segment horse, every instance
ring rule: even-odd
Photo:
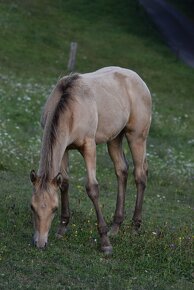
[[[136,202],[132,222],[134,229],[139,230],[142,220],[142,204],[147,181],[148,167],[146,156],[146,143],[151,122],[151,111],[152,104],[150,91],[145,83],[138,74],[131,70],[118,67],[106,67],[93,72],[82,74],[75,73],[61,78],[57,83],[47,100],[44,107],[41,120],[43,131],[39,168],[37,174],[33,169],[29,175],[33,186],[31,205],[35,232],[33,239],[35,246],[39,248],[46,248],[51,223],[59,204],[57,190],[61,190],[61,214],[60,223],[57,233],[58,237],[63,237],[66,232],[70,217],[68,190],[69,186],[68,167],[68,151],[75,149],[79,151],[84,159],[87,173],[86,184],[86,191],[94,206],[96,212],[101,251],[107,254],[112,253],[112,246],[110,242],[110,237],[117,234],[124,219],[124,211],[125,197],[128,173],[128,163],[122,148],[122,142],[124,137],[126,138],[132,155],[134,170],[134,175],[137,191]],[[113,162],[118,183],[118,191],[115,211],[112,226],[109,231],[99,204],[99,188],[96,176],[96,146],[102,143],[107,144],[109,154]]]

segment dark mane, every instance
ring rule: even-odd
[[[56,134],[59,120],[61,113],[63,113],[67,107],[70,99],[71,99],[71,89],[72,89],[75,82],[79,77],[79,74],[72,74],[60,80],[58,84],[57,85],[60,92],[61,90],[61,97],[58,103],[55,108],[52,119],[51,123],[50,134],[50,141],[52,146],[53,146],[56,140]]]
[[[45,124],[44,131],[42,148],[41,165],[41,170],[40,174],[41,178],[40,183],[41,188],[47,189],[47,182],[49,179],[49,174],[52,163],[53,156],[52,155],[53,147],[57,139],[57,131],[59,123],[60,116],[67,108],[72,96],[71,94],[73,86],[75,85],[75,81],[79,78],[79,74],[72,74],[68,76],[61,79],[58,83],[56,87],[56,88],[61,94],[61,96],[52,113],[51,119]]]

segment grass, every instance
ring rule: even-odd
[[[0,119],[1,123],[0,142],[1,147],[0,156],[1,183],[0,196],[1,200],[0,223],[0,289],[7,289],[165,289],[193,289],[193,280],[194,276],[192,252],[193,228],[194,139],[193,135],[194,119],[194,101],[192,93],[194,89],[194,72],[176,59],[162,41],[141,7],[134,1],[125,1],[119,2],[115,0],[101,1],[64,1],[0,1],[0,22],[2,35],[0,45]],[[66,237],[60,241],[54,239],[58,223],[58,216],[53,222],[49,240],[49,248],[45,251],[39,251],[32,247],[31,240],[33,230],[29,205],[31,193],[31,186],[29,180],[29,171],[38,166],[41,137],[41,132],[39,123],[41,108],[58,77],[66,73],[70,42],[74,40],[78,42],[78,50],[76,70],[83,72],[109,65],[117,65],[131,68],[138,72],[148,84],[153,96],[153,120],[148,145],[148,155],[150,172],[144,205],[144,221],[141,233],[137,236],[133,235],[130,225],[135,201],[135,188],[132,176],[132,163],[126,144],[124,148],[130,162],[130,171],[126,204],[126,218],[119,236],[111,240],[115,251],[112,257],[106,257],[99,252],[98,237],[94,210],[84,191],[85,171],[83,161],[77,152],[71,152],[70,165],[71,186],[70,190],[71,220],[70,229]],[[110,224],[113,216],[116,198],[116,182],[112,165],[105,146],[98,146],[98,155],[97,174],[101,191],[100,201],[106,220]]]

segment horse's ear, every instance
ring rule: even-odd
[[[53,184],[59,187],[61,186],[63,181],[63,177],[61,173],[56,174],[58,175],[53,179]]]
[[[30,179],[33,184],[37,181],[37,175],[35,171],[33,169],[30,173]]]

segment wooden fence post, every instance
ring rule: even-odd
[[[69,72],[70,72],[74,71],[76,60],[77,44],[77,42],[71,42],[70,47],[70,52],[69,57],[68,66],[67,68]]]

